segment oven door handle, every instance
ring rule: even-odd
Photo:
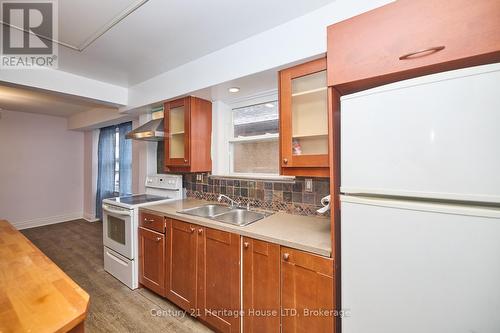
[[[130,216],[130,211],[114,210],[110,208],[108,207],[110,206],[103,205],[102,207],[104,211],[114,214],[125,216]]]

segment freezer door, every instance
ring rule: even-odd
[[[442,333],[446,332],[461,333],[479,332],[484,333],[500,333],[500,242],[500,210],[487,210],[479,208],[392,201],[350,198],[343,197],[341,203],[341,282],[342,308],[348,312],[343,321],[343,333],[369,332],[374,333]]]
[[[343,193],[359,194],[363,193],[500,203],[500,63],[437,74],[400,82],[342,97],[341,106],[341,189]]]

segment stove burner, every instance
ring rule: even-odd
[[[139,195],[135,195],[127,196],[112,198],[108,199],[115,202],[130,205],[136,205],[146,203],[163,200],[169,199],[168,197],[164,197],[160,196],[145,194],[141,194]]]

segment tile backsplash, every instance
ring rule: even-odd
[[[216,201],[219,194],[224,194],[235,200],[239,201],[245,206],[249,201],[252,207],[276,211],[283,211],[291,214],[304,215],[320,215],[315,211],[322,207],[320,200],[325,196],[329,194],[329,189],[330,183],[328,178],[313,178],[312,192],[307,192],[305,188],[305,178],[298,177],[290,181],[246,179],[212,176],[208,173],[188,173],[183,175],[183,186],[186,190],[187,196],[212,201]],[[164,161],[164,149],[163,142],[159,142],[157,149],[157,167],[158,173],[166,173],[163,169]],[[200,180],[197,180],[197,175],[201,175]]]
[[[259,180],[217,177],[211,175],[207,173],[193,173],[191,174],[184,174],[183,180],[183,184],[187,191],[187,196],[206,200],[215,201],[219,194],[223,194],[246,205],[249,201],[252,208],[253,207],[267,210],[282,211],[293,214],[304,215],[318,215],[316,210],[322,207],[320,199],[329,194],[329,179],[325,178],[313,178],[313,183],[312,192],[305,192],[305,178],[298,177],[294,180],[290,181],[266,180]]]

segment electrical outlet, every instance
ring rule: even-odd
[[[305,179],[305,192],[312,192],[313,190],[313,180],[311,179]]]

